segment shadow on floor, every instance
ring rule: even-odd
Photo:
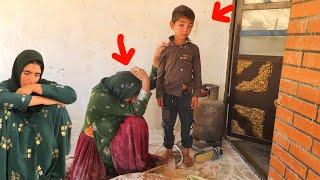
[[[269,166],[269,162],[271,150],[271,145],[266,145],[246,140],[241,139],[231,138],[229,136],[228,140],[231,144],[243,157],[255,170],[258,175],[263,179],[267,179]]]

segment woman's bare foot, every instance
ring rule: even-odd
[[[164,164],[167,163],[172,155],[172,149],[166,149],[166,151],[162,158],[163,158],[163,162]]]
[[[163,164],[164,163],[163,159],[164,158],[155,154],[149,154],[149,161],[147,161],[146,168],[146,169],[150,169]]]
[[[188,167],[194,166],[193,165],[193,161],[189,154],[189,149],[188,148],[184,148],[183,151],[183,161],[184,159],[183,163]]]

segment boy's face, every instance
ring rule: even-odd
[[[184,17],[180,17],[175,23],[171,22],[170,25],[171,29],[174,31],[175,37],[176,38],[178,38],[180,40],[186,40],[189,35],[190,34],[193,27],[193,21]]]

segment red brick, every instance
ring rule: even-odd
[[[268,179],[273,180],[281,180],[284,178],[278,174],[271,166],[269,166]]]
[[[290,168],[295,172],[301,176],[301,177],[305,178],[307,170],[307,167],[301,163],[293,157],[287,152],[282,149],[278,146],[274,144],[272,146],[272,154],[283,162]]]
[[[318,0],[314,0],[316,1],[311,1],[303,3],[297,4],[292,5],[291,9],[291,13],[290,18],[303,17],[310,16],[314,16],[320,14],[320,1]]]
[[[320,17],[318,16],[319,17],[310,18],[309,21],[308,28],[308,32],[312,32],[312,33],[316,32],[320,32]]]
[[[291,153],[297,158],[309,167],[315,171],[315,172],[320,173],[320,158],[318,158],[311,153],[292,143],[291,145],[290,143],[289,152]]]
[[[290,170],[291,169],[286,168],[286,170],[285,179],[292,180],[302,180],[299,176]]]
[[[298,84],[299,83],[289,80],[281,79],[280,81],[279,90],[292,95],[296,95]]]
[[[302,54],[301,52],[289,51],[285,51],[284,58],[284,63],[289,64],[296,65],[300,65],[301,63],[302,58]]]
[[[320,142],[315,140],[314,139],[313,144],[312,151],[314,155],[318,156],[319,158],[320,156]]]
[[[317,117],[318,115],[317,122],[319,122],[320,124],[320,109],[319,109],[318,113]]]
[[[281,134],[276,131],[274,131],[273,138],[273,142],[277,143],[279,145],[286,150],[290,149],[289,148],[289,140],[285,137],[281,135]]]
[[[277,118],[278,118],[288,123],[292,123],[293,117],[293,112],[286,109],[280,106],[277,106],[276,113]]]
[[[320,54],[312,53],[305,53],[303,58],[303,62],[302,65],[308,67],[318,69],[320,69]]]
[[[312,140],[311,137],[303,133],[288,125],[287,124],[280,121],[275,121],[275,130],[276,130],[288,138],[295,142],[296,142],[304,147],[308,148],[309,150],[311,147]]]
[[[299,49],[301,49],[301,45],[303,41],[303,36],[287,36],[286,44],[286,48],[293,49],[301,50]]]
[[[289,21],[288,29],[288,33],[305,33],[307,29],[308,23],[308,19],[299,19],[297,20],[293,20]]]
[[[272,155],[271,156],[270,161],[270,165],[282,176],[284,176],[285,172],[285,165]]]
[[[286,48],[292,49],[303,50],[310,50],[319,51],[320,49],[320,36],[287,36],[287,41]]]
[[[279,105],[285,106],[287,108],[304,115],[312,119],[315,119],[316,117],[317,111],[317,107],[314,105],[288,96],[283,94],[279,94],[278,101],[279,101]]]
[[[282,77],[298,81],[313,85],[320,86],[320,71],[316,71],[302,68],[295,67],[284,65],[282,69]]]
[[[293,123],[295,127],[301,130],[307,134],[308,134],[320,140],[320,125],[317,124],[313,122],[312,121],[305,118],[296,114],[295,113]]]
[[[320,104],[320,89],[313,88],[308,86],[305,86],[300,84],[298,88],[298,94],[297,92],[298,97],[302,98],[315,103]]]
[[[308,171],[307,180],[319,180],[320,178],[320,176],[319,176],[312,171],[310,170]]]
[[[303,41],[302,48],[306,50],[312,50],[319,51],[320,49],[320,36],[307,36],[303,38]]]

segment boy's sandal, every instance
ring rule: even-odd
[[[217,159],[219,159],[223,153],[222,148],[221,150],[218,146],[218,148],[215,148],[208,150],[196,153],[194,156],[195,162],[198,163],[202,163]]]

